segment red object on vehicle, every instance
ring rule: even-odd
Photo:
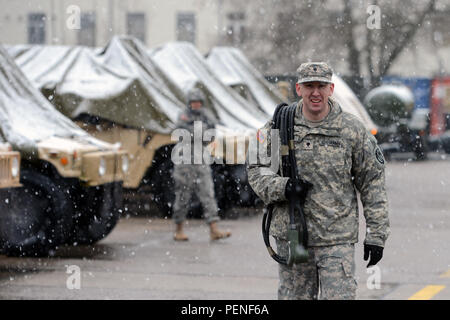
[[[448,129],[450,130],[447,126],[446,116],[450,114],[450,77],[442,77],[433,79],[431,85],[431,95],[430,118],[430,136],[437,136],[442,134]]]

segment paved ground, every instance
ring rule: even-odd
[[[191,241],[184,243],[175,243],[172,239],[173,226],[170,220],[141,217],[123,218],[113,232],[97,245],[89,247],[64,248],[58,251],[56,257],[48,259],[14,258],[0,256],[0,299],[244,299],[276,299],[277,281],[277,265],[268,256],[261,235],[261,213],[237,219],[221,221],[221,227],[230,229],[234,234],[231,238],[210,244],[207,226],[200,220],[191,220],[187,229]],[[379,289],[369,289],[367,282],[377,276],[366,272],[362,246],[364,231],[364,220],[361,216],[360,242],[356,252],[358,288],[358,299],[450,299],[450,161],[438,157],[435,161],[420,162],[397,161],[389,163],[386,171],[391,213],[391,236],[387,244],[384,257],[379,266],[381,285]],[[69,265],[80,269],[80,289],[67,289],[78,282],[72,281],[77,274],[67,273]]]

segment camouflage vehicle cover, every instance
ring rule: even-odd
[[[250,103],[220,80],[207,63],[205,59],[198,51],[193,44],[186,42],[173,42],[154,49],[150,51],[151,56],[160,69],[167,84],[171,88],[176,88],[176,92],[181,92],[180,100],[186,103],[186,96],[190,89],[196,87],[203,91],[207,99],[206,107],[210,109],[224,127],[242,132],[247,132],[261,127],[268,115],[255,104]]]
[[[364,99],[364,104],[367,110],[379,127],[379,131],[377,137],[384,154],[388,158],[395,152],[413,152],[417,160],[422,160],[426,158],[429,147],[429,143],[426,132],[428,112],[414,109],[414,96],[411,90],[406,86],[402,84],[390,84],[380,86],[373,89],[368,93]]]
[[[107,46],[102,50],[79,46],[9,46],[9,53],[13,55],[17,64],[35,87],[39,88],[61,113],[72,119],[87,114],[100,117],[115,123],[158,133],[170,133],[177,116],[183,106],[171,92],[162,84],[152,66],[151,62],[141,60],[146,57],[139,54],[138,43],[126,37],[113,37]]]
[[[127,197],[136,198],[151,191],[157,204],[165,212],[170,212],[171,197],[169,191],[173,189],[173,184],[170,178],[173,164],[169,160],[172,143],[170,135],[178,113],[185,107],[185,91],[176,83],[169,82],[167,73],[154,58],[140,41],[129,37],[114,37],[105,49],[92,49],[80,47],[28,46],[9,46],[9,52],[13,54],[18,64],[30,79],[58,109],[78,123],[81,127],[97,137],[108,142],[120,142],[123,148],[130,152],[129,166],[130,170],[123,185],[136,193],[127,193]],[[234,106],[245,111],[244,99],[237,97],[241,101],[236,103],[236,98],[218,97],[208,95],[221,103],[217,109],[211,109],[214,115],[227,114],[221,123],[239,123],[236,127],[248,129],[248,124],[228,116],[226,111],[220,111],[224,103],[232,101]],[[221,93],[225,95],[238,95],[215,79]],[[230,128],[221,125],[221,133],[230,137]],[[249,119],[252,128],[263,123]],[[237,134],[233,131],[233,143]],[[220,155],[213,150],[215,157]],[[164,68],[175,68],[167,65]],[[241,158],[246,158],[244,153]]]
[[[24,187],[12,189],[8,203],[2,203],[2,212],[9,212],[1,217],[0,241],[5,252],[14,255],[45,255],[51,253],[54,248],[66,243],[92,243],[106,236],[113,228],[119,216],[122,194],[122,181],[126,172],[127,154],[117,146],[98,140],[81,129],[69,119],[56,110],[40,92],[36,90],[15,64],[4,48],[0,46],[0,132],[0,136],[16,150],[20,152],[21,158],[20,181]]]
[[[11,46],[7,49],[15,57],[18,64],[36,87],[63,113],[74,120],[82,128],[99,139],[112,143],[118,143],[129,152],[129,171],[125,178],[124,183],[127,208],[138,210],[148,208],[150,190],[153,194],[153,199],[164,211],[171,208],[167,206],[166,189],[171,188],[170,179],[166,179],[171,166],[167,162],[173,142],[170,136],[179,113],[185,107],[165,85],[156,71],[153,63],[146,53],[146,48],[138,41],[129,37],[113,37],[106,48],[93,49],[85,47],[55,46]]]

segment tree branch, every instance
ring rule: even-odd
[[[411,40],[415,35],[417,31],[423,24],[425,17],[430,13],[434,11],[435,4],[436,0],[430,0],[429,4],[419,17],[416,23],[411,23],[411,28],[405,33],[400,42],[398,42],[391,53],[388,57],[386,62],[380,65],[380,69],[379,76],[384,76],[388,71],[393,62],[403,50],[404,48]]]

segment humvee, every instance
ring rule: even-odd
[[[97,138],[112,143],[119,143],[130,153],[129,164],[130,171],[124,181],[127,209],[131,207],[133,211],[146,208],[154,202],[164,216],[170,216],[174,199],[173,182],[171,175],[173,164],[170,160],[171,151],[175,142],[171,140],[171,134],[178,115],[185,106],[183,101],[185,92],[167,81],[164,74],[143,45],[134,39],[127,37],[114,37],[104,50],[83,47],[39,46],[19,46],[9,47],[9,51],[23,71],[57,109],[77,123],[82,128]],[[241,184],[233,184],[234,177],[242,175],[242,166],[213,165],[216,193],[222,208],[232,202],[238,204],[245,192],[237,193]],[[195,198],[191,206],[191,215],[201,215],[201,208]],[[244,119],[240,128],[247,128],[247,122],[251,119]],[[227,187],[229,191],[227,198],[222,196]],[[223,86],[226,93],[233,95],[232,91]],[[253,120],[253,127],[263,123]],[[236,99],[224,97],[223,99]],[[235,193],[230,197],[231,192]]]
[[[0,99],[0,136],[20,153],[20,187],[10,189],[8,201],[2,204],[2,219],[0,233],[0,246],[3,252],[9,255],[29,255],[33,256],[52,255],[59,246],[67,244],[91,244],[105,237],[114,228],[122,209],[122,188],[123,180],[128,169],[128,154],[118,145],[113,145],[96,139],[81,129],[69,119],[57,111],[27,79],[4,49],[0,46],[0,81],[4,87]]]

